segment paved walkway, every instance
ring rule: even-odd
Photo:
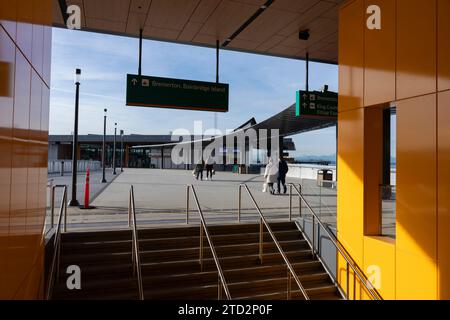
[[[287,219],[289,215],[289,195],[272,195],[262,192],[263,177],[256,175],[242,175],[226,172],[218,172],[212,181],[198,181],[193,178],[191,171],[175,170],[145,169],[125,169],[125,172],[120,175],[101,192],[92,203],[96,210],[82,210],[75,208],[69,209],[69,220],[70,228],[74,229],[126,227],[127,221],[128,198],[130,186],[134,186],[138,222],[140,226],[146,225],[159,226],[163,224],[184,224],[186,220],[186,185],[193,184],[196,190],[204,214],[208,224],[231,222],[237,221],[238,187],[241,183],[246,183],[252,192],[264,215],[270,219]],[[290,183],[303,184],[305,196],[315,211],[325,219],[334,224],[336,207],[336,191],[326,188],[319,188],[314,181],[301,181],[297,179],[288,179]],[[241,219],[245,221],[257,221],[258,217],[255,208],[246,192],[242,189],[242,204]],[[190,223],[198,223],[199,219],[194,201],[191,195],[190,200]],[[299,215],[299,199],[294,194],[292,210],[294,218]],[[307,213],[304,206],[302,212]]]

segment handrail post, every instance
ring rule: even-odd
[[[302,215],[302,196],[301,198],[302,192],[302,187],[300,183],[299,186],[299,215],[301,219]]]
[[[264,230],[263,221],[261,217],[260,222],[259,239],[259,253],[260,263],[263,264],[263,244]]]
[[[292,186],[290,183],[289,188],[289,221],[292,221]]]
[[[186,224],[189,224],[189,215],[190,207],[189,209],[190,205],[189,203],[190,193],[190,187],[191,186],[187,185],[186,192]]]
[[[239,185],[238,194],[238,221],[240,224],[241,218],[241,207],[242,203],[241,205],[242,191],[242,185]]]
[[[315,251],[316,235],[315,217],[316,216],[312,215],[312,247],[312,255],[313,259],[315,258],[315,254],[316,250]]]
[[[128,205],[128,227],[132,228],[131,227],[131,216],[132,212],[130,211],[132,211],[131,204],[132,190],[130,187],[130,190],[128,202],[129,202]]]
[[[194,186],[190,185],[192,193],[193,198],[196,205],[200,220],[200,254],[199,260],[201,271],[203,271],[204,244],[203,243],[205,237],[207,241],[211,252],[211,254],[213,259],[217,270],[220,281],[223,287],[225,293],[228,300],[232,299],[227,285],[225,279],[222,268],[221,268],[219,259],[215,250],[215,248],[207,227],[205,219],[197,196]],[[222,288],[219,283],[218,290],[221,290]],[[218,296],[221,297],[222,293],[221,291]]]
[[[218,300],[222,300],[222,285],[220,277],[220,275],[218,275]]]
[[[64,204],[64,232],[67,232],[67,209],[68,205],[67,194],[67,190],[66,193]]]
[[[201,220],[200,225],[200,251],[199,255],[200,271],[203,271],[203,223]]]
[[[55,200],[55,192],[56,186],[52,186],[51,191],[51,229],[53,229],[54,225],[54,218]]]
[[[349,292],[349,264],[347,261],[346,270],[346,300],[349,300],[350,293]]]
[[[292,288],[291,279],[291,274],[289,269],[287,269],[287,278],[288,282],[287,287],[287,300],[291,300],[291,295],[292,297],[291,292]]]

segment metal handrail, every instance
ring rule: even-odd
[[[142,276],[141,266],[139,245],[137,228],[135,207],[134,192],[134,188],[135,187],[131,186],[129,195],[128,218],[129,227],[132,228],[132,260],[133,276],[136,272],[137,277],[139,293],[139,299],[144,301],[144,294]]]
[[[306,200],[300,190],[293,184],[289,184],[290,188],[293,188],[300,198],[305,204],[308,209],[312,215],[313,221],[312,228],[313,232],[312,241],[312,251],[313,255],[317,255],[315,248],[315,230],[316,220],[319,225],[324,229],[333,244],[346,261],[347,265],[347,275],[346,279],[347,283],[346,298],[347,300],[349,297],[349,267],[353,270],[354,284],[355,287],[355,276],[357,276],[366,289],[370,296],[375,300],[383,300],[381,296],[371,283],[367,278],[360,268],[345,248],[329,228],[328,226],[323,223]],[[290,191],[290,201],[291,203],[292,194]],[[356,293],[354,287],[354,299]],[[299,210],[302,208],[300,206]]]
[[[206,236],[212,255],[214,261],[218,272],[218,300],[221,300],[222,292],[222,287],[223,287],[227,299],[232,301],[232,298],[227,285],[224,274],[222,269],[211,237],[209,233],[205,219],[201,208],[199,202],[195,189],[193,185],[187,185],[187,194],[188,196],[191,190],[195,201],[200,218],[200,255],[199,259],[201,271],[203,271],[203,256],[204,258],[203,249],[203,240],[204,236]],[[188,216],[189,210],[189,205],[186,211]]]
[[[57,188],[63,188],[63,189],[67,187],[66,185],[55,185],[51,187],[51,223],[50,221],[51,226],[49,232],[54,226],[54,220],[55,202],[55,193]],[[67,232],[67,211],[66,214],[64,216],[64,232]]]
[[[305,289],[301,283],[295,271],[274,234],[271,228],[267,222],[261,210],[255,200],[250,190],[246,184],[239,184],[239,206],[241,203],[241,188],[244,187],[249,195],[260,217],[260,224],[259,247],[259,257],[262,264],[263,258],[263,231],[265,226],[274,242],[283,259],[287,266],[288,270],[288,294],[287,298],[290,299],[291,297],[291,276],[293,277],[303,295],[306,300],[310,299]]]
[[[64,222],[64,232],[66,231],[67,219],[67,206],[68,202],[67,197],[67,186],[59,185],[53,187],[52,191],[54,195],[55,188],[63,188],[63,194],[62,198],[57,226],[54,240],[53,249],[53,255],[49,273],[47,287],[45,296],[47,300],[51,300],[55,278],[55,268],[56,270],[56,277],[59,277],[60,258],[61,236],[61,225],[63,216],[65,217]],[[53,209],[55,205],[52,203]]]

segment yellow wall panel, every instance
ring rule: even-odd
[[[439,93],[438,98],[438,223],[438,256],[440,280],[439,279],[440,286],[439,290],[441,295],[446,299],[450,299],[450,266],[450,188],[450,91]]]
[[[450,1],[446,0],[438,0],[438,75],[439,79],[438,83],[438,87],[440,91],[446,90],[450,90],[450,22],[449,16],[450,10]]]
[[[405,252],[397,248],[396,255],[397,272],[396,279],[396,299],[401,300],[430,300],[437,299],[437,268],[436,261],[428,259],[422,255],[417,255]]]
[[[436,184],[437,180],[436,159],[436,149],[437,145],[436,138],[436,94],[432,94],[398,102],[397,107],[397,239],[397,249],[433,260],[437,259],[436,244],[436,225],[437,221],[436,202]]]
[[[437,75],[436,64],[436,0],[429,0],[425,2],[421,0],[397,0],[397,100],[435,92],[436,90],[436,77]]]
[[[383,237],[364,237],[364,270],[369,278],[369,280],[372,275],[375,279],[373,283],[375,286],[379,286],[377,289],[384,299],[395,300],[396,296],[395,287],[395,279],[396,272],[395,263],[396,255],[395,240]],[[366,271],[368,270],[374,273],[373,275],[370,274]],[[377,275],[377,269],[379,270],[379,274]],[[379,281],[379,283],[375,282]]]
[[[391,0],[365,0],[365,5],[366,9],[370,5],[377,5],[381,8],[382,18],[382,26],[381,30],[370,30],[365,27],[364,43],[365,47],[364,52],[365,73],[364,78],[364,105],[369,106],[391,102],[395,100],[396,44],[396,2]]]
[[[364,160],[363,162],[364,146],[364,128],[363,124],[364,114],[364,110],[360,108],[353,110],[339,113],[338,123],[339,127],[339,131],[338,135],[339,139],[338,176],[339,176],[338,185],[338,209],[337,220],[338,238],[342,242],[358,263],[362,263],[363,243],[363,218],[364,206],[363,199],[364,191],[363,180]]]
[[[364,42],[363,31],[361,27],[363,24],[363,0],[355,0],[346,5],[344,10],[340,10],[339,25],[339,112],[352,109],[363,106],[363,83],[364,79],[363,72],[364,57],[363,54]]]

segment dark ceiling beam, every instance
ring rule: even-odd
[[[67,8],[68,8],[66,0],[58,0],[59,5],[61,12],[61,13],[64,23],[66,23],[69,17],[69,15],[67,13]]]

